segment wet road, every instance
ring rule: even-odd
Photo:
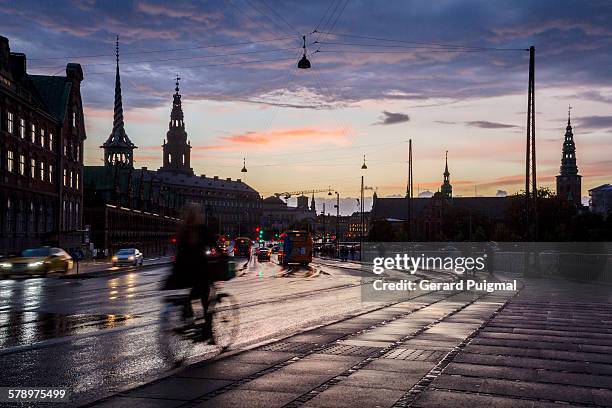
[[[73,405],[78,405],[148,381],[171,369],[160,355],[157,336],[159,311],[162,306],[160,284],[169,271],[167,265],[107,276],[76,280],[55,277],[0,281],[0,369],[4,374],[0,379],[0,386],[62,386],[70,389]],[[360,303],[360,272],[319,265],[306,270],[284,271],[276,263],[252,261],[233,281],[223,283],[223,289],[238,298],[240,313],[240,331],[234,348],[241,348],[274,338],[281,338],[304,329],[342,318],[348,315],[377,307],[377,303]],[[199,360],[215,356],[219,351],[212,346],[200,345],[193,348],[191,360]]]

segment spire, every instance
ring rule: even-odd
[[[179,82],[181,78],[177,75],[175,79],[175,93],[173,96],[173,105],[171,113],[171,120],[170,127],[180,127],[184,128],[184,116],[182,108],[181,96],[179,92]]]
[[[448,151],[446,151],[445,156],[445,170],[443,174],[445,177],[446,180],[450,175],[448,168]]]
[[[572,107],[568,105],[568,120],[565,134],[562,152],[562,157],[560,171],[560,175],[566,176],[569,175],[578,175],[578,170],[576,162],[576,152],[575,143],[573,137],[573,132],[571,124],[571,119],[570,114]]]
[[[171,110],[169,126],[163,146],[163,164],[160,170],[169,171],[175,173],[180,173],[190,175],[194,175],[193,170],[190,165],[190,151],[192,147],[187,139],[188,135],[185,129],[184,116],[182,108],[182,98],[180,92],[179,82],[181,79],[178,75],[174,77],[175,83],[175,92],[173,96],[172,110]]]
[[[316,209],[314,193],[312,193],[312,195],[310,207],[311,211],[316,211]]]
[[[127,136],[124,127],[121,87],[119,65],[119,35],[116,38],[116,67],[115,90],[113,128],[111,133],[105,143],[100,147],[104,149],[104,155],[105,165],[118,165],[122,166],[133,167],[133,151],[136,147]]]
[[[440,190],[443,196],[447,198],[451,198],[452,196],[452,186],[450,183],[450,173],[448,169],[448,151],[446,151],[445,158],[445,170],[443,174],[444,178],[443,181],[443,185],[442,185]]]
[[[121,87],[119,65],[119,37],[117,34],[116,41],[116,68],[115,89],[114,110],[113,133],[114,134],[118,131],[124,131],[124,126],[123,111],[122,102]]]

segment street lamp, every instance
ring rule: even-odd
[[[242,173],[246,173],[247,171],[246,164],[246,160],[247,159],[243,158],[243,168],[241,170]]]
[[[360,193],[361,191],[360,212],[360,241],[359,256],[360,254],[359,260],[362,261],[362,248],[363,244],[364,226],[364,177],[362,173],[361,180],[361,186]],[[363,163],[360,170],[367,170],[366,160],[365,153],[363,159]]]
[[[335,207],[337,211],[336,224],[336,254],[339,254],[339,241],[340,237],[339,224],[339,192],[335,191],[337,202],[335,206],[333,207]]]

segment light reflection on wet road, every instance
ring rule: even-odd
[[[88,279],[34,278],[26,280],[0,280],[0,370],[6,374],[0,377],[0,386],[64,386],[69,388],[73,396],[73,405],[97,399],[127,387],[152,379],[170,368],[160,356],[157,339],[157,326],[162,294],[159,289],[169,267],[158,267],[122,274]],[[276,264],[252,262],[242,276],[224,284],[224,289],[237,297],[241,307],[238,345],[247,345],[275,337],[283,337],[306,327],[326,322],[366,308],[373,308],[377,305],[360,303],[359,277],[335,271],[330,274],[320,274],[309,271],[302,273],[285,273]],[[194,355],[200,358],[217,353],[214,347],[200,344],[194,347]]]

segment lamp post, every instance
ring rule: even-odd
[[[361,180],[361,186],[360,193],[361,191],[360,212],[360,240],[359,257],[360,262],[362,258],[363,234],[364,236],[364,177],[362,173]],[[363,158],[363,163],[361,167],[362,170],[366,170],[367,168],[365,158],[365,154]]]
[[[336,255],[339,255],[339,241],[340,237],[339,222],[339,192],[335,191],[337,202],[335,206],[337,215],[336,216]]]

